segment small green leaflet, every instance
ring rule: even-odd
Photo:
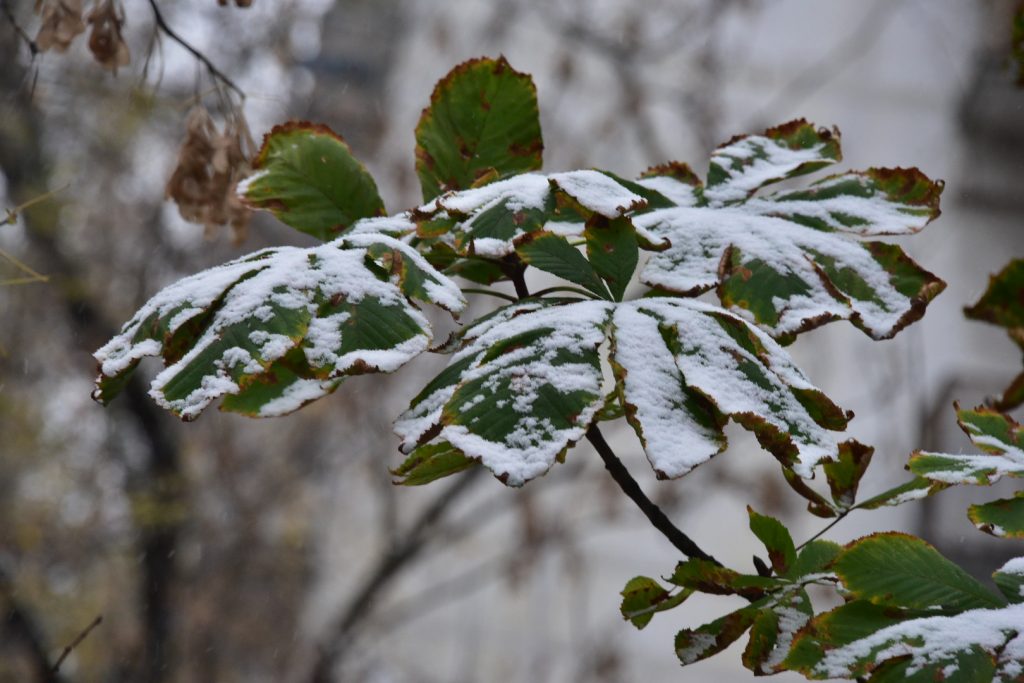
[[[508,484],[519,485],[546,471],[572,443],[581,438],[607,399],[602,393],[599,348],[611,334],[611,360],[627,418],[641,436],[650,463],[660,477],[679,477],[725,448],[722,426],[729,416],[755,433],[764,447],[806,477],[820,461],[835,457],[840,448],[838,432],[850,417],[811,385],[780,346],[753,325],[717,307],[687,299],[654,298],[622,303],[542,299],[510,305],[466,328],[455,342],[456,350],[448,367],[418,396],[395,424],[407,453],[435,439],[452,444],[467,456],[481,461]]]
[[[502,56],[497,60],[486,58],[469,60],[455,67],[435,86],[429,106],[423,111],[416,129],[416,168],[426,201],[446,191],[471,188],[476,183],[541,168],[543,147],[535,85],[531,76],[515,71]]]
[[[1024,539],[1024,491],[1017,491],[1012,498],[994,500],[987,503],[971,505],[968,509],[968,517],[976,527],[985,532],[998,537]]]
[[[222,408],[255,416],[281,416],[333,391],[346,375],[393,371],[428,348],[431,338],[430,325],[410,299],[431,302],[456,313],[466,306],[460,290],[409,246],[388,236],[362,233],[309,249],[286,247],[266,249],[179,281],[158,293],[144,305],[116,336],[94,354],[101,368],[93,398],[108,403],[144,356],[162,356],[166,367],[154,380],[150,394],[159,404],[188,421],[197,417],[213,400],[226,395]]]
[[[1008,560],[1000,569],[993,573],[993,579],[997,586],[1010,603],[1024,603],[1024,556]]]
[[[303,122],[291,122],[274,127],[265,137],[261,148],[253,164],[255,173],[239,185],[238,193],[252,208],[268,210],[289,226],[323,240],[329,240],[348,230],[359,219],[385,215],[385,209],[373,179],[342,138],[325,126]]]
[[[693,592],[685,589],[674,594],[660,585],[657,581],[648,577],[638,576],[629,581],[621,593],[623,598],[620,609],[624,619],[629,620],[637,629],[643,629],[650,621],[655,613],[674,608],[686,600]]]

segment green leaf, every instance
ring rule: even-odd
[[[611,300],[611,296],[595,269],[576,247],[572,246],[564,237],[547,232],[537,232],[521,238],[516,247],[516,251],[525,263],[582,286],[601,298]]]
[[[831,541],[817,539],[806,544],[799,552],[795,561],[783,578],[790,580],[797,581],[802,578],[827,571],[834,560],[838,557],[842,550],[841,546]]]
[[[1024,492],[1017,492],[1012,498],[996,500],[988,503],[971,505],[968,509],[968,517],[979,529],[994,536],[1007,538],[1024,539]]]
[[[558,300],[530,300],[505,307],[467,327],[456,340],[457,349],[448,368],[415,399],[411,407],[396,423],[396,430],[403,439],[403,447],[407,452],[433,439],[449,442],[469,458],[478,459],[507,485],[518,486],[547,471],[569,446],[582,437],[604,402],[598,348],[604,340],[610,311],[606,302],[586,301],[569,304]]]
[[[973,455],[959,455],[932,453],[919,451],[913,454],[907,467],[919,476],[948,485],[953,484],[971,484],[990,485],[1005,476],[1024,477],[1024,428],[1008,416],[991,409],[981,407],[971,410],[962,410],[957,406],[958,423],[971,440],[985,454]]]
[[[832,498],[836,505],[847,510],[855,503],[858,486],[871,460],[874,449],[854,440],[841,444],[837,461],[823,463],[823,467],[831,492]]]
[[[625,218],[608,219],[596,214],[587,223],[584,235],[586,239],[587,257],[594,270],[605,280],[615,301],[621,301],[638,263],[639,252],[636,234],[629,220]]]
[[[495,59],[486,58],[473,59],[456,66],[435,86],[430,104],[423,112],[416,129],[416,168],[426,201],[449,190],[468,189],[481,179],[502,177],[541,168],[543,148],[535,86],[529,75],[514,71],[504,58]]]
[[[713,203],[727,203],[743,201],[764,185],[814,171],[841,160],[838,130],[818,129],[801,118],[767,130],[762,135],[738,136],[716,149],[712,154],[704,196]]]
[[[1009,602],[1017,604],[1024,602],[1024,558],[1014,558],[1005,563],[1002,567],[993,574],[993,581]]]
[[[691,558],[678,564],[672,576],[667,579],[670,583],[693,591],[718,595],[738,595],[753,601],[764,597],[766,593],[783,585],[779,580],[775,578],[741,574],[733,570],[699,558]]]
[[[110,387],[116,388],[144,356],[162,356],[167,367],[153,381],[151,394],[159,404],[185,419],[194,419],[215,399],[229,395],[221,407],[254,416],[281,416],[333,391],[345,376],[374,372],[391,372],[428,348],[432,336],[428,321],[411,301],[413,297],[459,312],[466,303],[455,284],[432,269],[422,257],[405,244],[384,235],[360,234],[308,249],[288,247],[264,250],[193,276],[165,288],[142,307],[119,334],[94,354],[101,367],[94,398],[105,403],[111,399]]]
[[[796,554],[795,545],[789,532],[778,520],[755,512],[751,507],[747,506],[748,514],[750,518],[750,529],[766,547],[772,567],[777,575],[782,576],[786,574],[796,561]]]
[[[655,613],[671,609],[681,604],[691,595],[693,591],[685,590],[672,594],[655,580],[648,577],[638,576],[629,581],[621,593],[623,598],[620,609],[624,619],[629,620],[637,629],[643,629],[650,621]]]
[[[997,274],[990,276],[988,287],[981,297],[974,305],[964,308],[967,317],[988,322],[1005,328],[1010,337],[1024,350],[1024,259],[1014,259]],[[1024,373],[1020,373],[1004,391],[1002,396],[994,402],[993,408],[1006,413],[1024,403]],[[1017,15],[1017,22],[1021,23],[1024,12]]]
[[[651,167],[641,174],[638,184],[656,191],[662,196],[670,199],[674,205],[683,207],[692,206],[703,206],[707,203],[703,196],[703,185],[700,179],[687,164],[674,161]]]
[[[274,127],[266,137],[253,165],[256,172],[240,185],[239,193],[253,208],[269,210],[285,224],[325,241],[345,232],[359,219],[385,215],[385,209],[373,179],[342,138],[325,126],[303,122],[291,122]]]
[[[719,653],[741,637],[753,623],[759,612],[760,605],[755,605],[737,610],[712,622],[695,629],[683,629],[677,635],[675,641],[676,654],[683,665],[688,665],[707,658]]]
[[[868,536],[850,544],[834,562],[833,569],[853,596],[882,605],[915,609],[938,607],[959,610],[1003,605],[1003,601],[921,539],[906,534],[886,533]]]
[[[440,478],[463,471],[475,465],[476,461],[466,457],[449,443],[443,442],[419,448],[397,468],[391,470],[392,474],[401,478],[396,483],[408,486],[417,486],[429,483]]]

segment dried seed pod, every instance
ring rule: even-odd
[[[88,44],[91,52],[100,64],[114,72],[120,67],[126,66],[130,60],[130,52],[121,32],[124,21],[123,11],[111,0],[105,0],[95,6],[88,16],[88,22],[92,27]]]
[[[42,23],[35,40],[36,45],[40,51],[45,52],[51,49],[61,52],[65,52],[77,36],[85,31],[85,24],[82,17],[82,0],[48,0],[36,2],[35,11],[41,15]]]

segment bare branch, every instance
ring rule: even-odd
[[[605,440],[598,427],[594,425],[587,431],[587,438],[596,449],[612,477],[623,491],[640,509],[656,529],[660,532],[681,552],[688,557],[706,560],[720,566],[720,562],[704,551],[691,539],[671,522],[661,509],[648,498],[639,485],[615,454]]]
[[[98,615],[74,640],[65,647],[52,668],[53,673],[59,672],[60,667],[69,654],[101,623],[103,619],[102,615]]]
[[[190,53],[205,66],[211,76],[220,81],[237,93],[241,98],[245,99],[245,93],[239,86],[212,63],[211,60],[172,29],[167,23],[158,5],[156,0],[148,0],[153,12],[155,22],[159,30]]]

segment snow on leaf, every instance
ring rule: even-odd
[[[827,232],[848,232],[866,236],[911,234],[919,231],[939,215],[939,198],[943,185],[939,182],[933,182],[916,168],[901,169],[872,168],[862,172],[851,172],[827,177],[812,184],[805,190],[789,191],[751,199],[744,204],[744,208],[752,213],[784,218],[803,225]]]
[[[993,573],[993,579],[997,586],[1006,598],[1013,603],[1024,603],[1024,556],[1008,560],[1000,569]]]
[[[712,154],[704,195],[712,205],[743,201],[764,185],[819,169],[841,159],[838,130],[817,129],[802,118],[767,130],[761,135],[738,136],[716,149]]]
[[[968,509],[968,517],[977,528],[994,536],[1006,538],[1024,539],[1024,492],[1018,490],[1013,497],[1005,499],[999,499],[987,503],[971,505]]]
[[[690,296],[716,287],[724,305],[745,310],[746,314],[783,340],[832,320],[848,319],[875,339],[890,337],[923,314],[925,305],[941,291],[945,284],[913,263],[897,246],[876,242],[860,242],[839,233],[818,231],[779,217],[755,214],[742,205],[719,208],[676,208],[653,211],[633,218],[634,226],[671,241],[671,247],[652,256],[640,276],[642,283]]]
[[[686,299],[652,298],[617,304],[608,301],[528,300],[506,307],[464,329],[454,342],[457,349],[448,367],[425,388],[395,424],[406,453],[435,439],[451,443],[469,457],[479,459],[500,477],[518,485],[546,471],[567,446],[581,437],[601,406],[599,346],[611,335],[611,361],[628,419],[640,437],[652,467],[662,478],[682,476],[726,447],[722,426],[728,416],[753,431],[765,448],[807,478],[819,462],[836,457],[840,451],[839,434],[850,417],[809,383],[778,344],[751,324],[715,306]]]
[[[468,457],[479,460],[507,484],[516,487],[546,472],[569,446],[582,437],[602,403],[599,346],[604,340],[610,310],[608,303],[595,301],[575,302],[570,308],[553,301],[516,303],[464,330],[448,369],[415,400],[409,411],[395,423],[406,449],[424,443],[424,437],[447,441]]]
[[[957,406],[958,423],[974,444],[982,450],[983,454],[954,455],[918,451],[911,457],[908,467],[914,473],[929,480],[949,484],[971,484],[988,485],[996,482],[1004,476],[1024,477],[1024,427],[1008,416],[991,409],[980,407],[973,410],[962,410]]]
[[[755,433],[762,446],[802,476],[810,478],[815,465],[838,454],[839,439],[833,430],[842,430],[852,415],[843,412],[809,382],[780,346],[767,335],[735,315],[706,303],[683,299],[649,298],[621,305],[615,315],[616,360],[628,378],[630,373],[640,374],[638,381],[625,385],[623,396],[626,406],[634,406],[642,437],[648,443],[648,456],[656,470],[670,477],[681,476],[725,447],[714,412],[729,416]],[[670,373],[663,359],[642,364],[640,353],[651,359],[665,355],[659,348],[646,346],[653,339],[654,329],[637,315],[655,319],[680,373],[674,385],[654,386]],[[672,424],[675,419],[687,425],[689,434],[684,438]],[[685,387],[673,397],[666,397],[667,388],[685,383]],[[631,342],[640,348],[625,349]],[[692,400],[693,393],[705,401]],[[645,423],[645,414],[654,418]]]
[[[280,416],[333,391],[344,376],[369,372],[391,372],[429,347],[431,336],[428,321],[411,302],[412,297],[458,312],[466,305],[460,291],[410,247],[385,235],[358,234],[308,249],[289,247],[264,250],[181,280],[158,293],[144,305],[116,336],[94,354],[101,367],[94,399],[108,403],[143,356],[162,356],[166,367],[154,380],[150,394],[159,404],[187,420],[196,418],[214,399],[227,395],[222,408],[256,416]]]
[[[828,636],[842,631],[854,612],[871,612],[874,608],[854,602],[817,617],[797,640],[806,639],[816,650],[815,655],[797,660],[792,654],[787,664],[816,679],[857,677],[899,666],[905,676],[921,672],[920,680],[995,681],[1005,683],[1018,683],[1024,679],[1024,605],[1019,604],[993,609],[973,609],[951,616],[928,616],[886,623],[880,614],[875,618],[862,616],[859,637],[834,640]],[[950,678],[960,670],[965,677]]]

